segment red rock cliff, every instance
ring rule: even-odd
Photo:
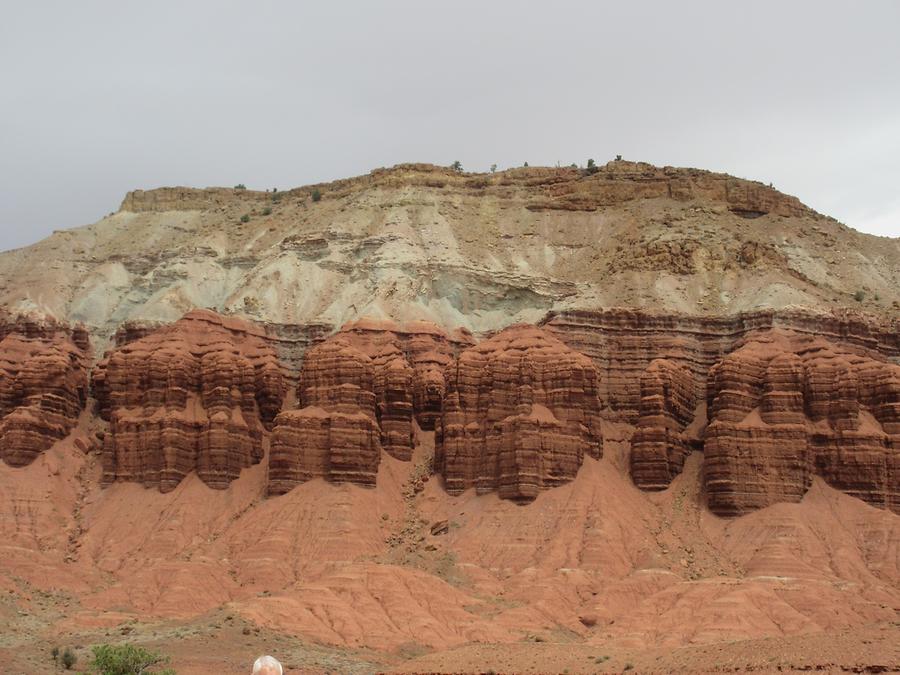
[[[226,318],[207,310],[195,310],[173,324],[167,325],[114,349],[98,364],[93,373],[94,390],[101,416],[111,424],[104,441],[104,482],[133,481],[158,487],[163,492],[171,490],[193,469],[212,488],[225,488],[243,469],[263,458],[262,433],[280,408],[284,392],[280,365],[260,330],[243,321]]]
[[[363,320],[347,325],[338,333],[306,353],[297,387],[300,409],[281,413],[277,419],[273,435],[269,477],[269,494],[283,494],[302,482],[318,476],[336,482],[351,482],[368,486],[374,485],[382,448],[394,457],[405,461],[411,458],[414,443],[413,419],[428,429],[440,413],[445,386],[443,367],[451,362],[460,345],[472,343],[467,334],[449,336],[432,324],[417,322],[403,326],[384,321]]]
[[[23,466],[32,462],[36,456],[67,435],[74,426],[85,404],[87,389],[87,365],[89,346],[86,332],[80,328],[72,329],[52,321],[18,317],[14,319],[5,314],[0,317],[0,459],[13,466]]]
[[[873,505],[900,511],[900,367],[865,349],[839,345],[825,339],[782,331],[772,331],[755,337],[715,366],[709,373],[709,423],[705,445],[704,479],[711,510],[722,515],[737,515],[781,501],[799,501],[808,490],[814,474],[822,475],[831,485]]]
[[[487,340],[462,352],[448,372],[443,414],[436,433],[435,471],[443,475],[446,490],[454,495],[474,486],[479,492],[497,490],[502,498],[526,501],[535,498],[540,490],[574,479],[586,453],[597,458],[602,452],[597,370],[591,361],[539,328],[521,325],[509,328]]]

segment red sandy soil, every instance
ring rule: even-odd
[[[900,669],[900,518],[836,491],[817,478],[801,504],[778,504],[736,519],[717,518],[705,508],[699,480],[700,454],[689,456],[683,474],[663,493],[642,493],[627,476],[628,426],[606,424],[603,460],[586,459],[574,482],[545,492],[526,507],[470,490],[451,498],[427,471],[434,434],[420,432],[412,463],[383,456],[375,489],[312,480],[279,497],[264,499],[266,461],[247,470],[225,490],[212,490],[192,474],[167,495],[129,483],[101,489],[99,457],[76,449],[75,440],[88,434],[86,416],[75,433],[22,469],[0,465],[0,658],[3,672],[42,672],[54,645],[75,647],[83,665],[92,643],[134,641],[170,654],[179,673],[244,673],[257,655],[268,652],[282,659],[292,672],[616,672],[631,664],[636,672],[723,672],[797,670],[882,672]],[[447,534],[431,535],[431,523],[449,520]]]

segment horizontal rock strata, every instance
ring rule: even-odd
[[[281,407],[284,391],[281,366],[260,330],[243,321],[225,318],[206,310],[195,310],[173,324],[169,324],[114,348],[98,365],[93,372],[93,388],[101,417],[111,422],[104,440],[103,482],[134,481],[166,492],[175,488],[188,472],[195,471],[209,487],[223,489],[245,469],[263,457],[262,439],[264,426],[270,423]]]
[[[668,486],[673,478],[681,472],[686,457],[690,450],[690,439],[684,434],[686,427],[694,420],[696,405],[696,390],[691,375],[683,365],[662,359],[658,359],[651,362],[640,381],[641,391],[640,416],[633,436],[630,466],[632,478],[637,486],[647,490],[661,490]]]
[[[2,315],[0,319],[0,459],[12,466],[26,466],[54,443],[67,435],[75,425],[86,401],[87,391],[87,367],[89,347],[87,333],[81,328],[72,329],[52,321]]]
[[[435,470],[443,476],[446,490],[454,495],[473,487],[479,492],[497,490],[501,498],[523,501],[534,499],[541,490],[574,479],[586,453],[596,458],[602,454],[597,370],[591,361],[539,328],[521,325],[512,327],[462,352],[449,371],[443,412],[436,434]]]
[[[866,350],[838,346],[828,340],[774,330],[748,342],[711,369],[709,377],[709,422],[705,444],[704,480],[711,510],[722,515],[737,515],[781,501],[799,501],[807,491],[816,473],[835,487],[880,508],[900,509],[900,366],[882,360]]]
[[[283,494],[304,481],[317,477],[336,482],[351,482],[367,486],[374,486],[382,448],[396,459],[407,461],[412,457],[415,419],[425,428],[433,428],[435,418],[440,414],[445,388],[444,370],[461,346],[471,344],[471,338],[465,332],[450,336],[432,324],[417,322],[402,326],[390,322],[362,320],[346,326],[339,332],[307,352],[302,366],[297,393],[300,409],[282,412],[277,418],[273,435],[269,477],[269,494]]]

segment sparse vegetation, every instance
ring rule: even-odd
[[[586,170],[588,174],[592,174],[596,173],[599,169],[596,164],[594,159],[587,159],[587,165]]]
[[[615,158],[615,161],[622,161],[622,155],[618,154],[617,154]]]
[[[263,210],[262,215],[266,216],[271,215],[272,211],[273,210],[269,207],[267,207]]]
[[[246,190],[246,186],[242,183],[240,183],[234,186],[235,191],[236,190]]]
[[[169,658],[159,653],[129,644],[117,645],[104,644],[93,647],[93,658],[90,664],[91,672],[97,675],[140,675],[154,673],[158,675],[174,675],[175,671],[171,669],[158,670],[169,663]]]
[[[322,196],[320,190],[317,188],[313,190],[311,195],[312,201],[316,202],[320,201]]]
[[[529,164],[526,160],[523,165],[524,169],[525,168],[529,167]]]
[[[865,291],[864,291],[860,289],[855,292],[853,296],[855,301],[860,302],[861,302],[865,299],[866,295]]]
[[[247,223],[251,220],[249,214],[245,214],[241,216],[240,221],[242,223]]]
[[[60,658],[60,662],[63,667],[67,670],[71,670],[77,661],[77,657],[71,649],[67,647],[62,653]]]
[[[497,165],[496,163],[491,165],[490,170],[491,173],[495,173],[497,169]]]
[[[456,160],[452,163],[450,168],[454,171],[460,174],[463,170],[462,163],[458,160]]]
[[[624,665],[623,671],[628,671],[633,669],[634,667],[635,666],[631,663],[629,662]]]

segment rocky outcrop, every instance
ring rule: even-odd
[[[660,490],[666,488],[674,477],[681,472],[686,456],[690,452],[692,439],[684,431],[694,418],[696,410],[696,389],[690,372],[682,365],[662,359],[653,360],[640,378],[641,395],[640,414],[632,441],[630,464],[632,478],[637,486],[646,490]]]
[[[89,347],[87,333],[81,328],[70,329],[51,320],[3,315],[0,319],[0,459],[12,466],[26,466],[55,442],[69,434],[84,407],[87,393],[87,367]]]
[[[564,483],[574,478],[586,454],[596,458],[602,454],[597,370],[591,361],[539,328],[521,325],[509,328],[461,353],[449,370],[443,413],[436,430],[435,470],[442,475],[447,492],[456,494],[473,487],[479,492],[497,490],[501,498],[523,501],[533,500],[542,489]]]
[[[194,310],[173,324],[167,325],[111,350],[93,371],[93,387],[100,415],[111,423],[103,444],[103,480],[106,485],[115,481],[136,481],[164,492],[174,489],[186,474],[194,470],[209,487],[223,489],[246,468],[263,458],[262,439],[264,426],[270,424],[281,407],[284,391],[281,366],[261,330],[243,321],[226,318],[207,310]]]
[[[284,494],[300,483],[319,477],[334,482],[351,482],[370,487],[374,486],[381,453],[380,433],[376,419],[375,370],[372,360],[353,346],[345,336],[338,335],[308,350],[297,387],[301,409],[281,412],[276,419],[272,436],[269,468],[268,491],[271,495]]]
[[[270,494],[283,494],[299,484],[317,476],[335,482],[351,482],[367,486],[374,486],[382,449],[397,459],[407,461],[412,457],[415,419],[425,428],[433,428],[435,418],[440,414],[445,387],[444,369],[462,345],[472,344],[471,337],[464,333],[450,336],[432,324],[417,322],[403,326],[390,322],[365,319],[346,325],[335,335],[308,351],[304,359],[298,385],[299,409],[281,413],[277,418],[273,435],[268,488]]]
[[[827,340],[779,330],[756,336],[712,368],[709,377],[709,422],[705,444],[704,480],[710,508],[720,515],[737,515],[781,501],[800,501],[816,473],[835,487],[878,507],[900,510],[900,474],[897,470],[900,445],[898,414],[900,407],[900,368],[863,349],[837,345]]]
[[[641,377],[653,360],[661,358],[681,366],[691,375],[697,401],[707,400],[707,376],[711,367],[737,348],[752,334],[777,328],[793,330],[798,333],[822,336],[838,344],[864,348],[887,358],[900,359],[900,322],[852,312],[815,313],[801,310],[759,311],[719,317],[702,317],[619,308],[594,312],[570,311],[551,314],[543,324],[545,329],[571,347],[591,357],[600,372],[600,395],[616,417],[631,424],[637,424],[641,411]]]

